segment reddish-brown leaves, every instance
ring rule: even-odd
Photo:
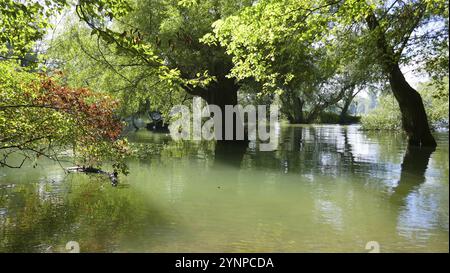
[[[86,88],[73,88],[59,85],[54,79],[47,77],[43,77],[41,84],[41,91],[35,101],[36,104],[57,109],[59,111],[69,114],[74,119],[76,124],[86,133],[82,136],[89,141],[108,140],[113,141],[117,140],[123,128],[123,125],[118,118],[114,116],[114,111],[118,106],[118,101],[112,99],[104,94],[93,92]]]

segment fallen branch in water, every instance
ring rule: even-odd
[[[87,174],[100,174],[107,175],[111,181],[111,182],[113,186],[117,186],[118,182],[118,173],[115,171],[110,173],[110,172],[103,171],[103,170],[91,167],[82,167],[76,166],[78,167],[72,167],[66,168],[66,171],[70,173],[71,172],[81,172]]]

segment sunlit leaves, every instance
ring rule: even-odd
[[[420,85],[418,90],[422,97],[425,107],[430,125],[433,129],[437,129],[449,126],[449,102],[448,98],[449,94],[448,83],[448,77],[444,81],[444,86],[440,86],[440,82],[431,81]],[[363,129],[368,130],[381,130],[379,129],[396,130],[401,129],[401,114],[398,105],[393,95],[382,95],[376,108],[361,119]]]
[[[12,63],[6,62],[0,62],[0,118],[0,166],[11,166],[8,160],[10,153],[16,153],[21,154],[24,160],[42,156],[57,160],[60,153],[67,150],[72,150],[76,156],[76,162],[88,166],[98,166],[105,161],[111,161],[118,170],[126,172],[123,155],[127,153],[126,143],[119,139],[123,125],[113,111],[118,107],[117,101],[112,100],[109,96],[83,88],[72,88],[59,84],[56,79],[24,71]]]
[[[178,3],[180,6],[187,7],[191,7],[196,5],[197,4],[197,0],[179,0]]]

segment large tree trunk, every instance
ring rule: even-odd
[[[233,140],[226,140],[225,135],[225,106],[229,105],[234,106],[238,104],[238,94],[239,86],[235,83],[234,79],[230,79],[225,77],[218,77],[218,81],[210,85],[207,91],[201,96],[209,105],[213,104],[218,106],[222,112],[222,139],[217,141],[215,149],[215,163],[226,164],[234,167],[239,168],[243,157],[248,147],[248,135],[246,131],[244,133],[244,140],[236,140],[236,124],[243,122],[239,115],[235,115],[233,119],[234,129]]]
[[[409,85],[400,69],[396,56],[400,54],[394,54],[394,51],[386,40],[386,37],[380,26],[375,14],[371,13],[366,19],[369,28],[377,37],[377,45],[380,55],[380,62],[389,77],[389,80],[392,91],[399,105],[402,117],[402,126],[408,136],[409,145],[416,146],[422,146],[433,147],[437,146],[436,142],[430,130],[426,113],[421,96],[416,90]]]
[[[294,117],[293,123],[298,124],[304,123],[304,118],[303,111],[304,101],[302,100],[298,97],[295,97],[293,104],[294,102],[293,113]]]
[[[217,82],[212,83],[206,91],[201,97],[210,105],[217,105],[221,109],[222,113],[222,141],[226,141],[225,133],[226,119],[225,108],[227,105],[236,106],[238,103],[238,92],[239,86],[235,83],[234,79],[224,78],[218,78]],[[233,121],[234,127],[233,140],[237,140],[236,131],[236,124],[243,122],[239,115],[234,115]],[[247,134],[244,134],[244,139],[247,140]]]
[[[233,133],[233,140],[226,140],[225,125],[225,121],[226,117],[225,112],[225,107],[228,105],[234,106],[238,104],[238,94],[239,86],[235,83],[234,79],[230,79],[223,76],[216,76],[217,80],[209,85],[206,89],[201,88],[189,89],[185,90],[192,95],[198,96],[205,100],[210,105],[215,105],[219,107],[222,112],[222,128],[221,139],[217,141],[215,149],[215,163],[226,164],[230,166],[239,167],[248,146],[248,134],[244,132],[244,140],[236,140],[236,132]],[[237,122],[242,122],[239,115],[235,115],[233,119],[233,123],[235,126]]]
[[[436,142],[431,133],[426,113],[421,96],[416,90],[409,85],[401,71],[398,65],[393,66],[393,67],[389,77],[389,81],[394,95],[400,107],[402,119],[402,125],[408,136],[408,141],[411,146],[426,146],[433,147],[437,146]]]
[[[340,124],[344,124],[347,123],[348,111],[352,101],[353,101],[354,96],[350,96],[345,99],[344,104],[341,110],[339,117],[339,122]]]
[[[233,106],[237,105],[238,100],[237,95],[239,87],[234,81],[234,79],[222,78],[224,79],[218,79],[218,81],[211,84],[207,90],[200,96],[209,104],[214,104],[220,107],[224,111],[226,105],[233,105]]]
[[[238,94],[239,86],[234,79],[230,79],[224,76],[216,76],[217,80],[206,87],[208,88],[203,88],[185,89],[189,94],[200,97],[206,101],[208,105],[215,105],[219,107],[222,113],[221,118],[222,127],[221,134],[221,139],[218,139],[218,141],[230,142],[240,142],[247,143],[248,139],[248,134],[247,130],[244,130],[244,141],[240,141],[237,136],[236,131],[236,124],[240,123],[241,125],[244,122],[239,115],[233,115],[233,135],[232,140],[226,140],[226,114],[225,112],[226,106],[236,106],[238,103]]]
[[[299,98],[300,97],[295,97],[291,102],[290,110],[287,111],[287,115],[288,119],[291,124],[300,124],[305,123],[303,112],[304,101]]]
[[[303,109],[305,102],[298,96],[294,94],[289,94],[291,93],[287,92],[288,93],[281,97],[283,105],[282,110],[283,112],[286,116],[290,124],[298,124],[305,123],[303,111]]]

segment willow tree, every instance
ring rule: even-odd
[[[419,0],[415,1],[365,1],[359,0],[343,1],[317,0],[313,1],[297,0],[288,0],[284,1],[266,0],[244,10],[240,14],[215,23],[213,34],[205,37],[206,42],[219,44],[227,49],[227,53],[233,56],[234,65],[232,75],[267,78],[267,71],[272,71],[271,78],[278,80],[289,81],[298,76],[293,69],[286,71],[279,69],[283,51],[287,48],[298,47],[308,44],[313,48],[326,48],[331,52],[349,43],[347,38],[352,37],[353,44],[348,49],[345,59],[352,58],[363,61],[365,66],[359,66],[369,74],[381,73],[389,83],[401,111],[403,128],[408,136],[410,145],[419,146],[437,146],[431,133],[422,100],[418,92],[407,82],[401,69],[402,65],[414,66],[431,74],[440,76],[448,74],[448,3],[444,1]],[[303,63],[311,61],[306,58]],[[280,48],[280,44],[288,46]]]
[[[116,52],[114,45],[108,44],[98,36],[90,35],[91,30],[84,25],[79,23],[73,14],[66,14],[67,21],[59,25],[62,31],[48,41],[48,48],[45,55],[46,60],[53,70],[62,71],[64,75],[64,79],[67,84],[74,87],[84,87],[103,91],[108,93],[121,101],[117,114],[123,117],[137,117],[148,114],[149,110],[158,110],[166,117],[173,106],[187,102],[188,95],[177,84],[160,78],[153,67],[148,67],[135,62],[136,58],[131,57],[126,53]]]
[[[133,60],[133,65],[150,71],[160,79],[177,86],[190,95],[202,97],[207,103],[217,105],[224,110],[226,105],[237,105],[239,85],[234,78],[228,76],[232,67],[231,57],[226,54],[224,48],[217,46],[211,46],[200,42],[200,38],[211,31],[211,25],[216,21],[236,13],[245,6],[251,5],[252,1],[247,0],[171,1],[154,0],[128,1],[121,0],[112,2],[101,0],[96,1],[82,0],[77,3],[75,8],[78,15],[92,30],[92,34],[98,36],[106,42],[116,47],[117,53],[126,54]]]

